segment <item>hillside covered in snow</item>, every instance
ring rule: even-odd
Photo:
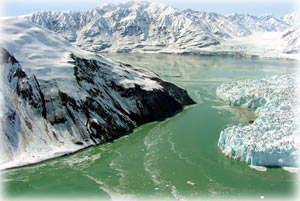
[[[47,11],[37,12],[24,16],[31,21],[55,32],[71,42],[87,50],[95,52],[153,52],[176,53],[213,54],[218,50],[218,54],[230,54],[237,52],[241,55],[258,55],[260,46],[253,50],[253,46],[246,46],[234,51],[235,47],[228,49],[225,41],[237,40],[248,41],[242,44],[263,42],[265,38],[250,38],[254,34],[262,35],[272,40],[280,40],[275,42],[280,45],[268,44],[273,51],[271,56],[289,58],[289,54],[295,54],[298,47],[299,33],[291,34],[284,33],[289,29],[295,28],[299,17],[299,13],[293,13],[285,16],[281,19],[268,15],[259,17],[248,14],[233,14],[226,16],[214,13],[195,11],[190,9],[182,10],[176,9],[160,3],[140,2],[130,2],[121,4],[105,4],[93,9],[82,11],[57,12]],[[239,48],[238,44],[234,45]]]
[[[63,155],[89,146],[111,141],[129,132],[138,125],[168,117],[178,111],[182,110],[184,105],[189,105],[194,103],[185,90],[162,80],[153,72],[125,64],[114,62],[106,58],[82,50],[52,32],[34,24],[23,18],[1,18],[0,25],[2,37],[0,41],[1,52],[0,91],[1,108],[0,119],[1,123],[0,142],[0,169],[28,164]]]

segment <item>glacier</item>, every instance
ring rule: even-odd
[[[115,62],[107,58],[83,50],[67,41],[56,34],[21,17],[2,17],[0,21],[1,38],[0,43],[1,78],[0,93],[1,106],[0,119],[0,170],[34,163],[74,152],[89,146],[112,141],[130,132],[139,125],[169,117],[182,109],[186,105],[194,104],[193,100],[188,96],[187,91],[171,83],[162,80],[153,72],[126,64]]]
[[[270,15],[258,16],[247,14],[238,14],[234,13],[226,16],[215,13],[196,11],[190,9],[180,10],[161,3],[141,1],[143,2],[131,2],[116,4],[104,4],[92,9],[81,11],[70,11],[62,12],[44,11],[36,12],[21,16],[47,29],[52,30],[72,43],[77,45],[86,50],[94,52],[126,52],[159,53],[194,54],[209,55],[250,56],[296,59],[300,58],[298,50],[299,32],[293,32],[293,34],[286,34],[291,29],[298,29],[299,13],[295,12],[279,18]],[[265,39],[272,42],[266,45]],[[253,42],[258,45],[253,46]]]
[[[295,75],[287,75],[275,76],[253,80],[249,80],[235,81],[221,84],[216,90],[217,96],[229,105],[241,107],[255,110],[257,117],[252,124],[240,124],[227,128],[221,132],[218,143],[218,146],[225,155],[231,158],[244,161],[253,167],[254,166],[299,167],[300,163],[300,148],[299,119],[300,112],[298,94],[299,94],[300,74]]]

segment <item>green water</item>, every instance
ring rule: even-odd
[[[269,169],[265,172],[260,172],[249,168],[247,164],[227,158],[218,150],[217,145],[218,138],[222,129],[240,122],[246,122],[253,117],[253,112],[227,107],[216,98],[215,91],[216,87],[224,81],[248,78],[256,78],[271,75],[293,73],[296,68],[296,63],[292,61],[272,60],[256,60],[236,58],[141,54],[107,54],[110,58],[153,70],[163,78],[185,88],[192,97],[198,104],[188,108],[175,116],[164,121],[150,123],[137,128],[133,133],[114,142],[86,149],[70,156],[63,157],[32,166],[6,171],[4,183],[7,197],[26,196],[92,196],[117,199],[121,198],[144,197],[154,198],[161,197],[175,199],[198,197],[209,197],[218,198],[226,196],[238,197],[251,196],[258,199],[262,196],[267,198],[274,195],[291,196],[294,192],[294,186],[298,185],[295,175],[278,168]]]

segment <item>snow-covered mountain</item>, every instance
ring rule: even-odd
[[[286,15],[282,18],[283,21],[288,24],[292,26],[298,26],[299,28],[300,24],[300,13],[298,12],[293,12],[293,13]]]
[[[292,26],[290,29],[286,30],[282,37],[286,43],[285,47],[284,52],[289,53],[300,53],[300,13],[295,12],[293,13],[292,13],[283,17],[283,21],[284,21]]]
[[[130,131],[137,126],[144,123],[167,117],[182,109],[184,105],[188,105],[194,103],[185,90],[162,80],[153,72],[125,64],[114,62],[106,58],[84,51],[65,40],[56,34],[22,18],[2,18],[0,22],[1,36],[0,45],[1,49],[0,94],[1,110],[0,115],[1,124],[0,141],[0,169],[32,163],[58,156],[89,146],[113,140]]]
[[[226,40],[238,37],[248,36],[255,32],[281,32],[291,27],[294,21],[296,15],[282,19],[278,19],[272,16],[265,16],[257,17],[252,15],[236,14],[225,16],[219,14],[195,11],[189,9],[183,10],[179,10],[160,3],[140,2],[130,2],[121,4],[105,4],[96,8],[79,12],[72,11],[66,12],[59,12],[43,11],[24,16],[31,21],[56,32],[71,42],[80,46],[86,50],[99,52],[100,51],[131,52],[131,51],[148,52],[160,52],[185,53],[213,46],[217,47]]]
[[[282,31],[289,27],[289,23],[288,25],[284,20],[278,19],[270,15],[266,15],[258,17],[253,15],[247,14],[237,14],[235,13],[227,16],[230,20],[236,24],[240,24],[240,25],[245,27],[245,29],[249,30],[252,32],[263,32]]]
[[[284,52],[290,54],[299,54],[300,52],[300,26],[296,27],[294,27],[288,30],[282,35],[282,39],[285,41],[285,45]]]

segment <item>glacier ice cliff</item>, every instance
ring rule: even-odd
[[[218,142],[218,146],[225,155],[231,158],[244,161],[251,165],[258,166],[299,167],[300,153],[299,114],[299,99],[298,99],[300,75],[283,75],[281,76],[275,76],[268,78],[263,78],[255,80],[247,80],[224,83],[218,87],[216,92],[218,96],[228,104],[232,106],[237,106],[254,109],[257,116],[253,123],[246,125],[241,124],[227,128],[221,132],[220,137]]]
[[[1,111],[0,119],[1,123],[0,142],[0,169],[29,164],[70,153],[83,148],[113,140],[129,132],[134,128],[144,123],[165,118],[183,109],[183,106],[194,103],[185,90],[162,80],[153,72],[126,64],[114,62],[107,58],[84,51],[58,36],[54,33],[34,24],[23,18],[0,18],[1,34],[0,46],[1,50],[1,85],[0,89]]]

